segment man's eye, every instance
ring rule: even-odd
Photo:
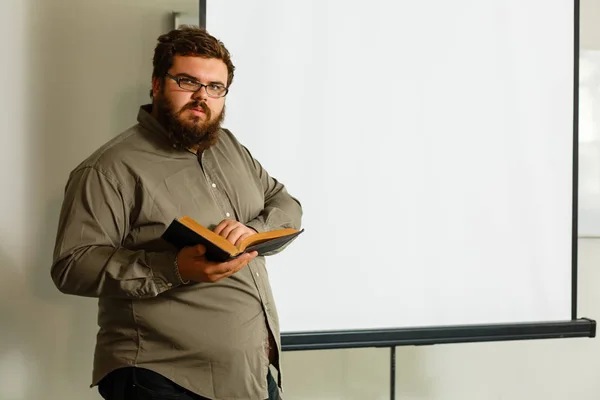
[[[182,83],[188,85],[198,85],[196,84],[198,83],[193,80],[185,78],[181,78],[180,81]]]
[[[209,85],[211,90],[218,91],[222,90],[223,88],[223,86],[216,84],[213,84]]]

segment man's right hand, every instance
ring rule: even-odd
[[[213,262],[206,259],[205,256],[206,248],[202,245],[192,246],[181,249],[177,256],[177,262],[181,279],[197,282],[216,282],[237,272],[247,265],[253,259],[257,256],[257,252],[244,254],[233,260],[221,263]]]

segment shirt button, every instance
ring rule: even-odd
[[[259,277],[259,273],[258,272],[256,273],[257,277]]]
[[[214,188],[216,188],[216,184],[214,183],[213,182],[211,186]]]
[[[227,212],[226,215],[226,217],[230,217],[230,213]]]
[[[172,283],[168,282],[170,283],[167,283],[168,288],[169,287],[172,287]]]

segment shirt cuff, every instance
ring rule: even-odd
[[[159,292],[161,292],[189,282],[184,282],[180,276],[176,262],[177,252],[171,251],[166,251],[168,252],[155,253],[150,261],[153,273],[155,283]]]

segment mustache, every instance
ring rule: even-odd
[[[211,116],[209,107],[208,107],[204,101],[196,101],[198,100],[190,102],[181,109],[180,114],[184,111],[189,109],[200,108],[205,113],[209,120]]]

